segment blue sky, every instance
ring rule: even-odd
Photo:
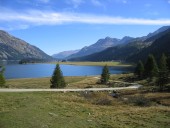
[[[51,55],[58,52],[69,50],[73,50],[81,48],[90,45],[94,43],[99,39],[108,36],[117,38],[121,38],[124,36],[128,36],[137,37],[146,35],[150,32],[154,31],[162,26],[170,25],[170,0],[0,0],[0,29],[5,30],[11,34],[26,41],[31,44],[37,46],[48,54]]]

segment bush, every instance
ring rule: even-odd
[[[86,99],[91,99],[96,97],[96,94],[94,92],[88,91],[84,91],[86,92],[81,92],[80,95]]]
[[[111,101],[112,98],[106,93],[101,92],[97,92],[97,93],[89,91],[84,91],[86,92],[81,92],[80,95],[84,97],[86,99],[91,103],[97,105],[111,105],[112,103],[112,99]]]
[[[84,87],[86,88],[93,88],[93,86],[89,85],[89,86]]]
[[[112,104],[111,100],[106,97],[104,98],[96,99],[96,102],[95,100],[94,104],[99,105],[111,105]]]
[[[149,106],[151,105],[151,101],[143,96],[144,95],[138,95],[140,96],[129,97],[127,101],[126,99],[126,103],[128,103],[132,104],[136,106],[144,107]]]
[[[6,83],[5,79],[4,74],[3,74],[5,69],[3,68],[5,67],[0,66],[0,87],[5,87],[5,83]]]

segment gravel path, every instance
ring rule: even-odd
[[[130,89],[137,89],[141,87],[143,85],[140,85],[136,84],[136,85],[125,87],[110,88],[93,88],[79,89],[0,89],[0,92],[74,92],[89,91],[110,91],[115,90]]]

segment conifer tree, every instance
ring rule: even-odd
[[[167,66],[170,74],[170,54],[167,58]]]
[[[110,75],[109,70],[107,65],[106,64],[103,68],[101,76],[101,83],[103,84],[107,84],[108,80],[109,82]]]
[[[144,70],[145,77],[153,78],[154,77],[158,74],[158,68],[157,64],[153,55],[149,55],[145,65],[144,67],[145,71]]]
[[[159,68],[161,71],[167,71],[168,70],[167,63],[167,58],[164,53],[163,55],[162,53],[161,59],[160,57]]]
[[[157,81],[157,85],[158,84],[160,90],[163,90],[164,86],[169,82],[169,76],[167,62],[167,58],[164,53],[163,55],[162,53],[161,59],[160,57],[159,70]]]
[[[135,70],[134,74],[137,75],[138,78],[143,78],[144,72],[144,66],[142,62],[143,61],[139,61],[135,69]]]
[[[6,82],[5,79],[4,75],[3,74],[5,69],[1,66],[0,67],[0,87],[4,87]]]
[[[62,72],[60,68],[59,64],[57,64],[52,76],[51,81],[50,79],[51,85],[50,87],[53,88],[64,88],[66,85]]]

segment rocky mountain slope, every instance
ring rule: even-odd
[[[133,55],[127,59],[127,61],[136,62],[140,60],[145,61],[147,57],[149,54],[153,54],[156,58],[157,59],[159,59],[161,57],[162,53],[167,54],[165,55],[170,55],[170,27],[169,29],[165,31],[158,34],[157,34],[159,38],[156,39],[150,46],[143,49],[139,52],[137,54]]]
[[[78,52],[74,54],[70,55],[72,56],[67,57],[67,59],[73,58],[80,57],[88,55],[102,51],[110,47],[111,47],[122,44],[127,43],[133,40],[135,38],[129,37],[125,36],[127,37],[125,37],[121,39],[107,37],[104,39],[100,39],[95,43],[89,46],[87,46],[83,48]]]
[[[120,45],[112,47],[111,47],[100,52],[85,56],[81,57],[73,58],[69,60],[73,61],[104,61],[119,60],[124,61],[135,62],[139,60],[143,60],[147,57],[149,53],[152,53],[158,57],[164,52],[164,53],[169,54],[170,42],[170,38],[169,40],[170,34],[169,36],[170,31],[170,27],[163,27],[154,32],[156,34],[152,34],[152,36],[145,36],[145,41],[144,39],[143,41],[144,37],[140,38],[136,38],[136,39],[124,45]],[[162,31],[157,31],[160,30]]]
[[[53,58],[51,57],[38,48],[22,40],[11,35],[4,31],[0,30],[0,60],[17,60],[29,58],[29,59],[32,58],[36,59],[37,57],[37,59],[50,60]]]

